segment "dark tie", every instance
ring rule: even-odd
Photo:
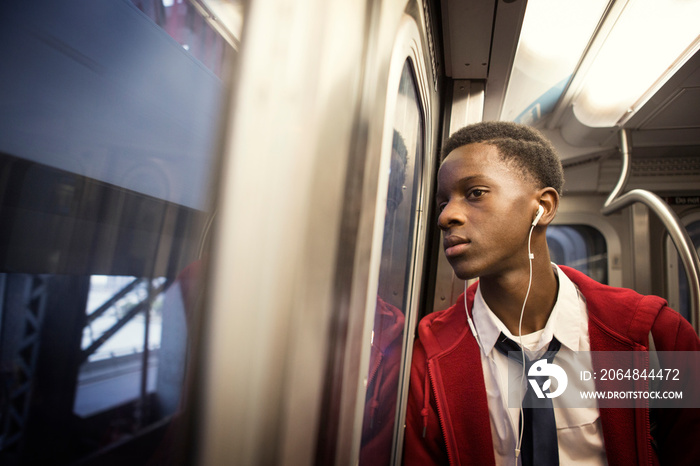
[[[551,397],[538,398],[535,392],[526,380],[527,389],[523,401],[523,415],[520,421],[523,427],[523,437],[520,456],[523,466],[559,465],[557,434],[553,406]],[[523,357],[520,346],[501,333],[495,345],[496,349],[503,354],[522,365]],[[550,364],[562,344],[553,338],[546,352],[540,359],[546,359]],[[525,374],[527,378],[529,370],[533,363],[525,355]],[[541,388],[548,377],[534,377]],[[550,390],[543,390],[544,394]]]

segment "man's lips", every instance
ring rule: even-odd
[[[443,244],[446,256],[449,257],[458,255],[464,252],[471,245],[471,241],[457,236],[451,235],[452,236],[444,237]]]

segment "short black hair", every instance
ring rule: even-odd
[[[441,162],[455,149],[473,143],[482,143],[495,146],[504,161],[511,162],[525,171],[541,188],[553,187],[561,196],[564,182],[563,170],[560,158],[552,144],[537,130],[528,126],[511,122],[501,121],[489,121],[469,125],[459,130],[449,137],[443,146],[441,156]]]

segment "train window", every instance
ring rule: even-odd
[[[236,54],[231,38],[214,26],[200,1],[132,0],[78,0],[70,2],[4,2],[0,8],[0,56],[1,68],[0,157],[0,465],[40,464],[171,464],[186,396],[184,385],[199,301],[206,238],[213,216],[212,197],[219,160],[215,149],[226,85],[221,78]]]
[[[92,275],[87,300],[85,325],[83,329],[81,352],[82,363],[80,369],[74,407],[75,415],[88,416],[138,398],[142,389],[150,393],[155,393],[160,345],[161,343],[163,295],[157,291],[168,281],[165,277],[152,280],[118,276]],[[173,388],[179,392],[182,380]]]
[[[667,240],[667,247],[668,255],[673,255],[673,260],[669,257],[669,304],[688,320],[690,321],[690,297],[689,286],[686,273],[675,247],[669,237]],[[700,220],[695,220],[687,225],[686,229],[699,255],[700,255]],[[677,271],[672,270],[677,268]]]
[[[606,241],[603,235],[595,228],[585,225],[549,225],[547,232],[547,241],[552,261],[557,264],[571,267],[582,272],[600,283],[608,284],[608,258]]]
[[[201,8],[224,5],[228,8],[241,8],[236,2],[220,2],[214,1],[202,2],[182,0],[131,0],[133,4],[157,24],[194,57],[221,78],[225,58],[224,55],[228,46],[224,37],[207,21],[220,14],[220,11],[213,12],[213,15],[202,15]],[[233,41],[240,34],[240,22],[236,21]]]
[[[410,291],[412,263],[414,258],[417,216],[422,168],[424,127],[416,83],[411,64],[407,59],[404,65],[400,81],[393,129],[391,160],[388,172],[388,186],[377,299],[375,309],[365,407],[363,422],[360,464],[387,465],[391,462],[405,323],[405,311],[410,307]]]

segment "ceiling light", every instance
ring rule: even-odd
[[[569,81],[601,19],[609,0],[530,0],[527,5],[520,37],[501,115],[502,120],[516,121],[527,124],[532,124],[552,110]]]
[[[700,0],[630,0],[621,2],[617,1],[622,5],[609,14],[601,31],[596,38],[586,57],[587,67],[582,67],[580,85],[573,99],[573,110],[576,117],[583,124],[593,127],[603,127],[622,126],[700,47]]]

